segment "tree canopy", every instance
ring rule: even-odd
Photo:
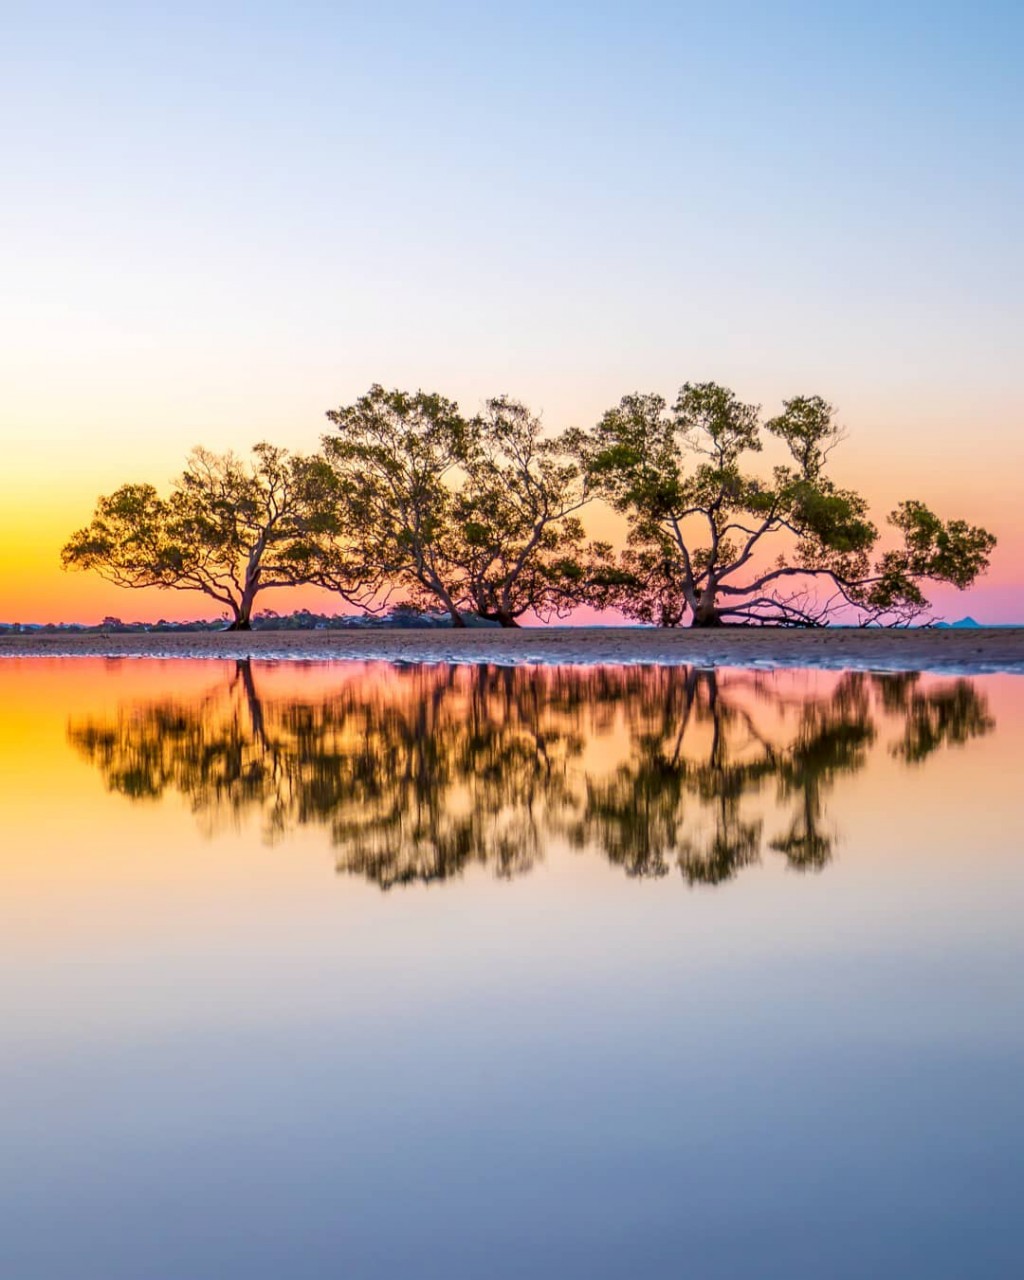
[[[833,407],[818,395],[792,397],[771,418],[718,383],[685,383],[671,407],[660,394],[628,394],[591,429],[547,433],[539,416],[511,396],[493,397],[472,417],[443,394],[374,387],[352,403],[330,411],[321,453],[308,457],[259,443],[248,462],[196,448],[165,498],[150,484],[128,484],[99,500],[91,523],[73,535],[62,551],[65,567],[94,569],[119,586],[201,591],[230,612],[233,627],[247,629],[259,591],[311,583],[339,592],[347,602],[378,612],[401,602],[449,616],[454,627],[475,619],[515,627],[526,613],[547,621],[584,604],[612,607],[648,625],[822,625],[838,617],[864,624],[906,625],[927,618],[932,582],[964,589],[986,570],[996,538],[962,519],[944,520],[917,498],[900,502],[880,532],[862,495],[837,483],[830,470],[833,451],[843,438]],[[589,539],[582,513],[595,499],[610,503],[628,522],[626,544],[616,556],[610,543]]]
[[[605,574],[607,596],[632,617],[670,624],[681,617],[679,596],[694,626],[750,622],[817,625],[845,606],[864,622],[911,622],[928,610],[922,583],[945,582],[964,589],[985,569],[996,539],[986,530],[959,520],[944,522],[920,501],[904,501],[888,518],[903,544],[876,554],[879,534],[861,494],[838,486],[827,472],[831,453],[842,438],[833,407],[817,396],[791,398],[776,417],[763,420],[758,406],[741,402],[730,390],[713,383],[685,383],[671,409],[660,395],[628,395],[598,423],[593,468],[595,479],[616,508],[630,517],[629,545],[616,571]],[[771,441],[781,447],[782,459],[766,473],[750,470],[750,459]]]
[[[454,495],[447,479],[467,455],[467,425],[455,402],[433,393],[391,391],[376,384],[354,403],[326,413],[338,433],[324,437],[323,450],[334,480],[334,498],[343,525],[352,538],[351,547],[323,560],[317,576],[320,584],[336,590],[352,577],[354,564],[359,564],[358,576],[375,584],[382,604],[397,590],[403,590],[418,603],[437,602],[451,613],[454,625],[460,625],[455,572],[452,555],[455,524]]]
[[[313,565],[321,560],[326,539],[337,534],[336,512],[328,500],[327,476],[322,463],[260,442],[247,463],[230,453],[216,454],[197,447],[164,499],[151,484],[128,484],[99,499],[91,523],[71,536],[61,553],[65,568],[92,569],[116,585],[133,588],[153,587],[202,592],[229,611],[232,629],[249,629],[254,602],[261,591],[309,582]]]
[[[397,590],[419,604],[444,608],[458,627],[466,613],[510,627],[528,610],[542,617],[567,614],[585,589],[588,548],[578,512],[590,499],[590,475],[585,463],[587,436],[575,430],[545,438],[540,420],[523,404],[505,396],[490,399],[483,413],[467,419],[452,400],[422,391],[411,394],[376,386],[354,403],[327,413],[338,434],[324,437],[323,451],[334,473],[337,498],[350,548],[342,562],[351,578],[351,556],[361,566],[361,578],[379,583],[381,605]],[[337,587],[337,565],[327,562],[318,577],[324,586]]]
[[[588,441],[583,431],[569,430],[556,437],[544,437],[541,420],[518,401],[502,396],[488,401],[485,414],[473,420],[471,438],[475,445],[466,461],[466,480],[458,494],[455,556],[465,597],[476,615],[509,626],[529,610],[541,617],[564,616],[578,603],[585,584],[590,551],[581,521],[577,513],[590,501],[590,475],[585,463]]]

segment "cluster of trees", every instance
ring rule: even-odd
[[[676,667],[603,669],[423,666],[391,671],[386,682],[352,676],[323,696],[275,696],[260,689],[260,671],[241,661],[234,675],[195,700],[170,697],[105,719],[82,718],[69,725],[70,742],[99,770],[109,789],[138,801],[180,794],[207,826],[257,815],[270,842],[301,826],[327,830],[340,872],[364,877],[382,887],[449,880],[482,865],[504,878],[523,874],[543,858],[550,838],[558,837],[577,850],[597,850],[629,876],[662,877],[675,868],[688,884],[721,884],[770,853],[796,871],[815,871],[829,864],[838,837],[828,813],[829,796],[838,779],[864,769],[873,750],[885,750],[908,766],[919,766],[937,751],[982,737],[994,727],[985,700],[968,679],[923,683],[916,674],[846,674],[810,696],[794,696],[786,682],[759,674]],[[588,742],[615,738],[616,752],[588,751]]]
[[[790,398],[771,419],[715,383],[685,384],[671,407],[661,395],[628,395],[592,428],[545,435],[540,419],[519,401],[498,396],[471,418],[443,395],[374,388],[355,402],[326,414],[334,429],[310,457],[261,442],[246,461],[196,448],[166,497],[149,484],[128,484],[99,500],[91,523],[73,535],[61,553],[65,567],[93,569],[117,585],[203,592],[229,613],[233,629],[249,629],[259,593],[307,583],[329,588],[355,607],[381,611],[398,597],[416,607],[444,610],[458,627],[470,616],[513,627],[528,612],[547,621],[583,604],[616,608],[632,619],[661,626],[743,624],[823,625],[838,613],[868,623],[907,624],[927,614],[929,581],[967,587],[986,569],[996,539],[982,527],[939,518],[921,500],[904,501],[888,517],[894,536],[884,548],[863,496],[837,485],[828,472],[829,456],[842,437],[832,406],[818,396]],[[588,539],[579,513],[594,500],[608,502],[628,520],[627,545],[616,555],[609,543]],[[770,467],[751,467],[766,446],[777,456]]]

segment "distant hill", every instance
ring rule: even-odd
[[[1024,627],[1024,621],[997,623],[980,623],[970,616],[951,622],[940,621],[933,624],[936,629],[971,629],[975,628],[996,629],[1015,629]]]

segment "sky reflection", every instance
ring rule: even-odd
[[[39,660],[0,664],[0,771],[3,814],[0,1088],[0,1273],[24,1280],[135,1280],[139,1277],[559,1277],[1016,1277],[1024,1256],[1017,1208],[1024,1185],[1022,863],[1015,817],[1024,721],[1024,681],[1002,676],[970,681],[803,673],[419,669]]]

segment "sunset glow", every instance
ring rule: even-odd
[[[1024,621],[1024,405],[1015,368],[1021,331],[1020,165],[1011,163],[1021,106],[1019,6],[910,5],[873,13],[800,4],[779,12],[756,5],[563,7],[394,6],[379,23],[357,7],[313,4],[299,14],[229,5],[158,12],[111,4],[107,23],[66,2],[16,14],[5,27],[1,102],[25,126],[11,137],[5,170],[0,323],[5,499],[0,512],[0,622],[215,616],[202,596],[126,592],[59,569],[60,545],[89,518],[96,496],[132,479],[166,486],[193,444],[244,451],[259,438],[310,451],[326,428],[324,412],[376,383],[441,390],[473,413],[488,395],[510,393],[541,412],[551,429],[591,424],[626,391],[657,390],[671,398],[684,379],[715,379],[773,411],[785,395],[819,393],[835,404],[850,436],[834,462],[837,478],[866,492],[877,520],[908,495],[991,529],[1000,539],[990,572],[966,596],[936,592],[940,614]],[[339,602],[305,589],[267,604],[335,610]],[[587,520],[596,535],[618,527],[596,507]]]

